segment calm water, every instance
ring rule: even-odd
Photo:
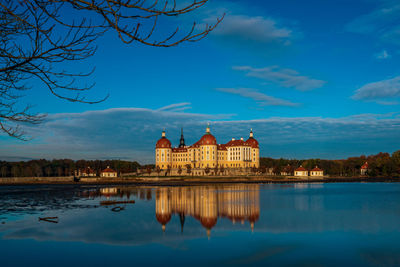
[[[127,266],[176,265],[218,265],[225,264],[334,266],[338,265],[355,266],[400,266],[400,183],[354,183],[348,184],[238,185],[220,185],[177,187],[137,187],[131,186],[91,187],[0,187],[0,266],[39,266],[123,265]],[[110,205],[110,201],[132,201],[136,202]],[[47,221],[38,219],[44,217],[58,217]]]

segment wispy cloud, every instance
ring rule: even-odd
[[[354,95],[352,97],[353,99],[358,100],[375,101],[378,103],[386,105],[393,104],[397,103],[391,98],[396,97],[400,97],[400,76],[390,79],[369,83],[356,90]]]
[[[391,58],[391,55],[386,51],[388,50],[384,50],[380,52],[376,54],[375,53],[375,58],[377,59],[384,60],[382,59],[387,59]]]
[[[156,110],[159,111],[183,111],[189,109],[191,109],[191,103],[187,102],[182,102],[184,103],[178,103],[165,106],[158,109]]]
[[[398,18],[400,17],[400,5],[396,2],[390,1],[383,6],[367,14],[358,17],[346,25],[346,29],[351,32],[372,35],[377,37],[383,41],[398,44],[400,44],[400,26],[398,22]]]
[[[216,90],[227,93],[239,95],[243,97],[252,99],[256,101],[260,106],[298,106],[299,104],[288,101],[270,96],[267,95],[250,88],[217,88]]]
[[[20,157],[33,158],[52,158],[95,159],[118,158],[138,161],[144,163],[154,162],[154,147],[156,142],[160,137],[162,128],[166,128],[168,137],[175,146],[179,143],[180,133],[180,128],[184,127],[186,143],[191,144],[198,140],[204,133],[206,123],[211,122],[212,133],[216,136],[219,143],[225,143],[233,137],[239,138],[248,136],[249,129],[253,128],[256,137],[260,143],[262,156],[302,158],[307,157],[318,157],[333,158],[364,154],[370,154],[382,151],[390,152],[400,147],[398,139],[400,132],[400,114],[362,114],[355,116],[336,118],[308,117],[276,117],[248,120],[232,120],[232,116],[162,111],[140,108],[121,108],[77,113],[52,114],[43,125],[27,128],[29,134],[36,135],[36,140],[29,142],[22,142],[9,138],[0,138],[0,158]]]
[[[256,68],[249,66],[234,66],[233,69],[236,70],[246,72],[246,76],[259,78],[267,81],[276,83],[283,87],[294,88],[301,91],[305,91],[314,89],[322,87],[326,82],[321,80],[313,79],[309,77],[301,75],[295,70],[282,68],[278,66],[272,66],[261,68]]]

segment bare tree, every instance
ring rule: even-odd
[[[36,79],[49,90],[54,96],[68,101],[94,104],[105,100],[108,96],[95,100],[87,100],[82,93],[92,88],[94,83],[85,84],[81,80],[93,73],[94,69],[84,72],[69,71],[64,67],[69,66],[74,70],[74,62],[80,62],[94,55],[96,51],[96,40],[107,31],[115,31],[121,41],[128,44],[135,42],[150,46],[161,47],[168,47],[175,46],[183,42],[194,42],[203,38],[219,24],[222,18],[218,18],[215,24],[205,26],[200,30],[196,30],[196,23],[192,24],[185,33],[180,30],[187,25],[179,25],[168,33],[157,31],[157,25],[173,18],[196,10],[206,4],[209,0],[194,0],[179,6],[176,1],[122,0],[1,0],[0,4],[0,130],[14,137],[25,140],[24,133],[20,128],[20,124],[38,124],[44,119],[44,115],[31,112],[31,106],[18,103],[24,91],[31,89],[27,84]]]

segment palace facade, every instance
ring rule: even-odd
[[[259,168],[259,143],[254,137],[251,129],[249,137],[245,142],[243,138],[237,140],[233,138],[228,142],[224,144],[218,144],[216,139],[211,133],[208,125],[205,134],[196,142],[190,146],[186,146],[182,130],[181,135],[180,143],[178,147],[172,147],[171,143],[166,136],[165,131],[162,132],[162,137],[157,141],[155,150],[156,168],[163,170],[175,171],[179,169],[182,174],[202,175],[206,169],[213,170],[217,174],[215,170],[244,169]],[[184,173],[190,168],[190,172]]]

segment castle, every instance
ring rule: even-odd
[[[211,133],[208,125],[205,134],[196,142],[190,146],[186,146],[182,129],[180,143],[178,147],[172,147],[170,141],[166,138],[165,129],[162,133],[162,137],[157,141],[155,150],[156,168],[160,171],[166,171],[173,174],[186,175],[205,175],[211,172],[215,175],[241,173],[246,173],[259,168],[259,146],[258,142],[254,137],[251,129],[249,137],[245,142],[242,138],[236,141],[234,138],[226,144],[218,144],[215,137]]]

